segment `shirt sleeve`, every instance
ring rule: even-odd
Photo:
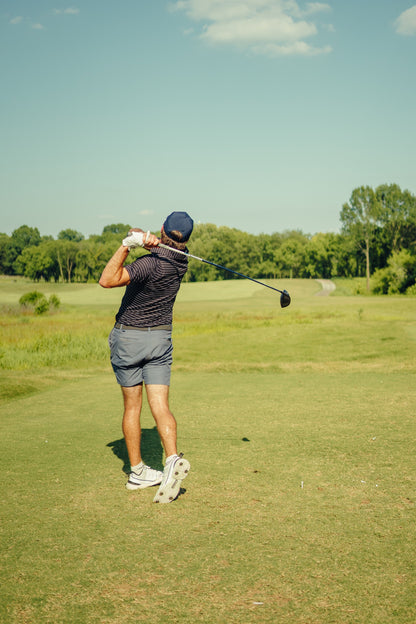
[[[130,265],[126,265],[125,267],[129,275],[131,283],[142,283],[146,282],[151,272],[151,255],[147,256],[143,256],[137,259],[132,263]]]

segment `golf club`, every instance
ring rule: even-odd
[[[280,293],[281,293],[280,300],[280,304],[282,308],[287,307],[291,303],[291,299],[289,294],[287,290],[280,290],[258,280],[228,268],[207,260],[191,254],[168,246],[162,243],[159,243],[158,246],[175,252],[197,260],[215,267],[229,272],[239,276],[240,277],[247,279]]]

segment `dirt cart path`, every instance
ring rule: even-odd
[[[318,296],[327,296],[336,289],[336,287],[335,283],[330,280],[326,279],[318,279],[314,280],[321,284],[322,288],[322,290],[315,294]]]

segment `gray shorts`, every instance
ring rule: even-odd
[[[173,347],[170,330],[141,331],[128,329],[120,329],[113,327],[108,340],[111,354],[110,359],[118,383],[124,387],[131,387],[141,383],[150,384],[170,385],[171,368]]]

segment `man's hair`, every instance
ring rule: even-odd
[[[178,250],[185,251],[186,247],[186,242],[177,242],[183,239],[183,237],[181,233],[175,230],[171,233],[179,240],[177,241],[176,241],[172,239],[168,236],[167,235],[164,230],[162,230],[161,235],[161,242],[164,244],[168,245],[168,246]]]

